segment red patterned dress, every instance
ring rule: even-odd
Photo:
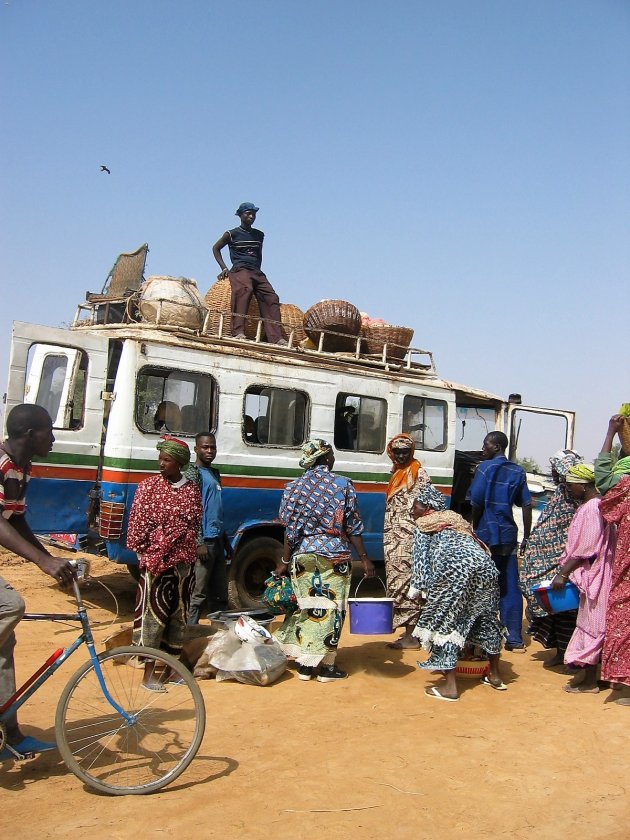
[[[196,559],[196,547],[202,512],[200,490],[196,484],[185,479],[173,484],[159,474],[139,483],[130,514],[126,545],[138,554],[141,572],[136,598],[133,638],[134,644],[158,648],[177,655],[182,647],[191,590],[194,580],[193,570]]]
[[[606,621],[606,632],[602,657],[602,679],[630,685],[630,476],[624,476],[615,487],[608,491],[601,501],[600,510],[607,521],[617,525],[617,543],[612,572],[612,584],[608,602]]]

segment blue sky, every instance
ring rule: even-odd
[[[147,273],[193,276],[204,294],[217,275],[210,245],[236,221],[233,213],[240,201],[255,201],[261,208],[257,223],[266,233],[264,267],[282,300],[305,308],[323,297],[344,297],[372,315],[415,328],[414,345],[433,349],[441,376],[503,394],[518,390],[527,403],[577,409],[577,445],[589,459],[597,453],[609,415],[630,398],[629,353],[624,317],[630,286],[630,4],[624,0],[463,0],[274,2],[118,2],[4,0],[0,7],[1,131],[0,138],[0,238],[3,302],[0,312],[0,374],[4,390],[12,319],[55,325],[69,322],[86,290],[99,290],[117,254],[149,242]]]

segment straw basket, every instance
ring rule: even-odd
[[[367,354],[382,356],[385,343],[387,346],[387,358],[400,360],[404,359],[407,350],[413,337],[414,331],[410,328],[385,324],[369,324],[362,327],[361,332],[365,340]]]
[[[489,669],[489,662],[485,660],[464,660],[460,659],[457,663],[455,671],[457,677],[467,679],[480,679],[488,673]]]
[[[209,312],[209,316],[207,330],[208,334],[215,335],[219,334],[220,317],[223,313],[223,336],[231,336],[231,285],[229,279],[220,278],[211,287],[205,297],[205,302]],[[255,339],[260,315],[260,310],[256,298],[252,295],[245,321],[244,333],[249,339]],[[264,327],[262,334],[264,337]]]
[[[199,330],[203,324],[206,311],[205,305],[194,280],[183,278],[177,278],[166,276],[151,276],[143,283],[140,293],[138,307],[141,318],[144,322],[152,323],[162,326],[171,326]]]
[[[623,422],[619,431],[619,436],[623,450],[626,455],[630,454],[630,417],[624,417]]]
[[[356,337],[360,335],[361,325],[361,316],[358,309],[351,303],[341,300],[323,300],[309,308],[304,316],[304,330],[307,336],[318,346],[320,334],[324,331],[323,349],[330,352],[353,352],[356,347]],[[342,335],[328,335],[327,330]]]
[[[282,335],[288,341],[292,330],[294,333],[294,339],[293,344],[295,345],[304,340],[306,336],[303,328],[304,314],[300,308],[292,304],[280,304],[281,326]]]

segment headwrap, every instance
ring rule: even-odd
[[[304,469],[308,469],[312,468],[317,460],[324,455],[332,451],[332,447],[325,439],[313,438],[305,442],[302,447],[302,457],[299,462],[299,466]]]
[[[560,449],[549,459],[552,469],[556,471],[560,477],[564,478],[571,467],[582,462],[584,458],[572,450],[568,450]]]
[[[416,498],[417,501],[426,506],[431,508],[436,511],[444,511],[446,508],[446,501],[444,495],[437,490],[432,484],[425,484],[420,489]]]
[[[416,483],[418,474],[421,464],[418,460],[413,458],[415,451],[415,442],[410,435],[403,433],[393,437],[387,445],[387,453],[393,463],[392,471],[392,475],[389,482],[386,494],[387,501],[398,492],[411,490]],[[405,466],[400,466],[394,461],[393,449],[403,449],[408,450],[412,460]]]
[[[581,463],[573,466],[569,469],[566,475],[566,482],[569,484],[589,484],[594,483],[595,479],[594,468],[592,464],[585,464]]]
[[[626,456],[626,457],[619,459],[615,464],[612,469],[612,473],[616,476],[620,476],[630,474],[630,456]]]
[[[176,461],[180,466],[184,466],[190,462],[191,455],[189,447],[187,443],[169,435],[165,435],[160,438],[157,444],[158,451],[164,452]]]
[[[489,556],[490,552],[484,543],[476,537],[471,524],[460,515],[451,510],[446,508],[446,499],[432,484],[426,484],[419,491],[415,500],[432,509],[416,520],[416,526],[420,532],[430,534],[439,533],[445,530],[452,530],[463,536],[472,537]]]

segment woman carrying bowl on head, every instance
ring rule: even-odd
[[[297,599],[298,610],[288,616],[274,635],[286,654],[297,659],[299,680],[309,680],[316,676],[319,682],[333,682],[347,677],[347,673],[335,666],[336,654],[345,615],[352,571],[352,546],[357,550],[366,577],[374,576],[374,567],[365,550],[361,536],[364,527],[359,514],[355,490],[351,481],[332,472],[335,459],[332,446],[323,439],[313,438],[304,444],[299,465],[305,470],[304,475],[287,485],[280,506],[279,517],[285,528],[283,559],[274,572],[279,576],[290,572],[293,589]]]
[[[503,638],[503,631],[498,617],[499,607],[498,571],[489,550],[474,534],[471,525],[458,514],[446,509],[445,497],[428,483],[419,490],[412,511],[417,529],[413,539],[411,587],[410,596],[425,600],[413,635],[430,654],[426,661],[418,664],[420,668],[442,673],[445,678],[444,686],[426,688],[425,695],[439,700],[454,701],[459,699],[456,675],[457,662],[465,645],[478,645],[489,657],[489,673],[481,682],[497,690],[506,690],[499,671],[499,661]]]
[[[611,418],[602,450],[595,463],[595,477],[597,489],[604,494],[600,504],[601,513],[606,521],[617,527],[617,539],[606,618],[606,628],[602,658],[601,677],[617,686],[630,686],[630,456],[622,450],[616,463],[611,454],[613,441],[616,434],[621,438],[623,424],[629,423],[622,415],[616,415]],[[620,705],[630,706],[630,697],[623,697],[615,702]]]
[[[187,443],[166,435],[157,443],[159,474],[144,480],[138,485],[130,514],[127,537],[127,546],[138,554],[140,570],[133,625],[133,644],[161,649],[176,656],[181,654],[197,554],[197,537],[200,529],[202,513],[201,493],[193,471],[190,467],[190,451]],[[164,676],[160,679],[146,667],[142,686],[151,691],[163,691]]]
[[[604,518],[600,509],[601,498],[595,486],[595,477],[593,466],[588,464],[577,464],[569,469],[566,476],[567,488],[579,505],[568,531],[566,548],[559,562],[559,571],[553,579],[552,589],[561,589],[569,579],[578,587],[580,596],[576,627],[565,653],[565,664],[580,667],[580,671],[565,687],[565,691],[572,693],[598,693],[597,666],[601,657],[606,625],[606,612],[611,582],[613,560],[615,548],[615,530]]]
[[[566,544],[568,530],[579,503],[568,489],[565,480],[568,469],[584,460],[572,450],[559,450],[550,460],[552,475],[556,487],[531,534],[521,561],[520,574],[521,590],[527,601],[530,620],[529,634],[547,649],[556,648],[556,654],[545,661],[543,668],[552,668],[563,665],[565,652],[575,628],[577,617],[577,609],[555,614],[547,614],[531,592],[533,586],[555,575]]]

